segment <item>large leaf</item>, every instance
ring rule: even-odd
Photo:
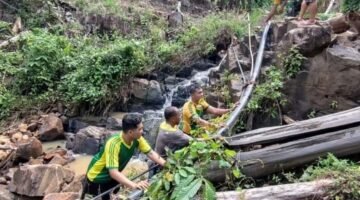
[[[203,192],[203,194],[202,199],[205,200],[215,200],[216,192],[215,188],[213,187],[212,183],[205,179],[203,179],[204,183],[205,183],[202,188]]]
[[[194,175],[191,175],[187,177],[187,178],[180,181],[180,184],[177,185],[173,192],[171,196],[171,199],[175,199],[177,195],[183,188],[187,186],[193,181],[195,177]]]
[[[203,179],[199,178],[197,179],[190,183],[191,184],[187,186],[183,188],[182,188],[176,196],[175,200],[188,200],[196,195],[196,194],[200,188],[202,184],[202,180]]]
[[[158,192],[161,188],[163,183],[161,179],[160,180],[156,182],[151,184],[147,192],[148,193],[150,197],[155,198],[158,193]]]

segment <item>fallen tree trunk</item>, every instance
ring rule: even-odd
[[[314,200],[319,199],[323,199],[324,196],[326,196],[327,190],[331,188],[334,184],[332,180],[320,180],[318,181],[289,184],[282,185],[270,186],[260,188],[256,188],[239,191],[219,192],[216,193],[216,199],[219,200],[271,200],[299,200],[310,199]]]
[[[311,119],[297,122],[288,125],[282,126],[271,127],[258,129],[251,131],[245,132],[240,134],[225,138],[226,143],[232,148],[239,148],[245,146],[251,145],[266,144],[272,144],[281,142],[286,141],[318,135],[336,130],[347,128],[354,126],[360,125],[360,107],[359,107],[333,114]]]
[[[346,156],[360,153],[360,126],[356,127],[311,137],[286,143],[282,144],[269,146],[261,149],[245,152],[239,152],[236,157],[237,160],[242,168],[242,172],[246,175],[255,178],[265,176],[277,172],[301,166],[316,160],[320,157],[325,156],[329,153],[332,153],[336,156]]]

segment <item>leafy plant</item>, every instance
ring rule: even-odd
[[[303,62],[306,58],[301,54],[297,48],[291,48],[289,52],[289,54],[284,60],[284,64],[285,72],[286,76],[290,78],[294,78],[296,75],[301,69],[302,64]]]
[[[360,4],[358,0],[344,0],[342,3],[342,10],[344,13],[354,11],[360,11]]]
[[[254,93],[251,98],[247,106],[248,111],[257,112],[255,111],[260,111],[268,113],[275,117],[278,104],[282,105],[286,103],[285,102],[284,96],[281,91],[283,87],[283,81],[284,79],[282,71],[272,66],[266,72],[266,78],[265,82],[256,86]]]
[[[159,174],[155,175],[154,181],[151,185],[144,198],[142,199],[167,199],[182,200],[191,199],[195,196],[201,196],[201,199],[206,199],[210,200],[215,199],[215,187],[204,177],[211,163],[218,162],[219,167],[226,168],[232,167],[233,176],[238,178],[242,177],[241,173],[237,167],[233,163],[236,152],[228,149],[225,149],[221,141],[217,140],[210,140],[206,139],[202,141],[197,141],[195,140],[191,141],[189,146],[175,152],[174,153],[168,152],[169,157],[168,157],[166,166]]]
[[[337,158],[332,154],[328,154],[327,157],[319,160],[318,164],[308,167],[301,178],[302,181],[309,181],[317,179],[330,179],[335,180],[335,186],[330,188],[328,192],[331,199],[341,200],[350,199],[360,199],[360,181],[359,183],[360,175],[360,166],[348,160],[341,160]]]

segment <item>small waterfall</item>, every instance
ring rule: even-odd
[[[203,71],[199,71],[193,74],[190,79],[182,81],[176,84],[176,86],[171,89],[165,96],[166,96],[166,100],[162,108],[157,111],[164,111],[165,108],[171,106],[172,104],[172,100],[174,95],[178,90],[180,86],[185,87],[186,87],[190,86],[192,82],[196,82],[202,85],[203,86],[207,85],[209,82],[209,74],[213,71],[217,71],[220,67],[221,63],[220,65],[207,69],[209,70]]]

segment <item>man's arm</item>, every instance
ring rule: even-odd
[[[121,184],[125,185],[125,186],[130,188],[133,189],[137,189],[135,188],[142,189],[147,189],[145,188],[149,187],[149,183],[146,181],[141,181],[137,183],[134,182],[130,180],[122,173],[116,169],[110,169],[109,171],[111,178],[115,180]]]
[[[157,153],[155,151],[151,150],[147,155],[151,160],[158,164],[162,166],[164,166],[166,161]]]
[[[229,109],[215,108],[216,107],[209,106],[206,110],[206,112],[211,114],[218,115],[216,116],[222,115],[229,112],[231,110]]]

